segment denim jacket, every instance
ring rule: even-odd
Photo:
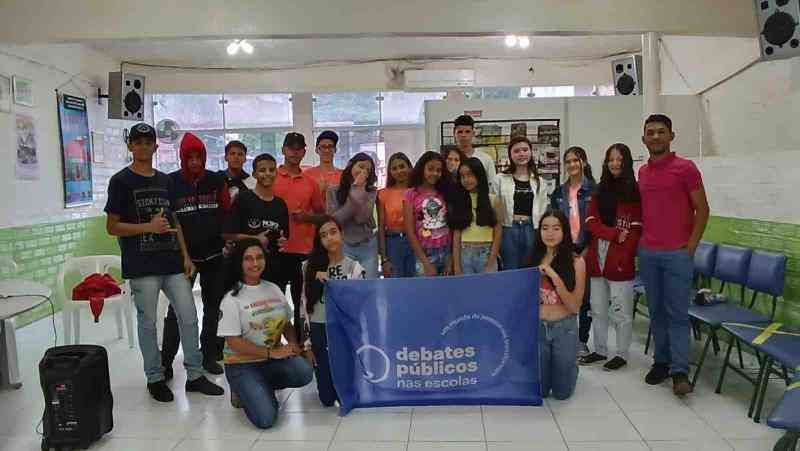
[[[596,188],[596,184],[584,176],[582,183],[578,191],[578,200],[579,214],[581,229],[577,240],[574,244],[576,253],[580,253],[588,246],[591,241],[591,236],[585,222],[587,217],[587,213],[591,198]],[[551,208],[560,210],[569,218],[570,214],[569,191],[569,179],[564,184],[560,185],[551,195]]]

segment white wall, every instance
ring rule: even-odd
[[[126,150],[122,144],[122,129],[126,123],[119,121],[108,121],[106,107],[97,105],[97,86],[101,85],[106,93],[107,73],[119,68],[120,63],[78,44],[18,47],[20,46],[0,45],[0,72],[33,80],[34,108],[12,105],[12,113],[0,113],[0,185],[4,199],[0,207],[0,227],[55,221],[100,214],[104,204],[107,177],[125,164]],[[61,92],[87,98],[90,130],[105,133],[106,164],[93,166],[95,203],[91,207],[64,209],[62,165],[55,89],[60,86]],[[14,113],[31,115],[35,120],[39,165],[39,180],[31,181],[17,180],[15,176],[16,144]]]

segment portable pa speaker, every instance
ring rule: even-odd
[[[145,76],[119,72],[111,72],[109,75],[109,87],[108,118],[144,122]]]
[[[107,351],[103,347],[92,345],[68,345],[48,349],[39,364],[40,381],[45,401],[43,417],[43,436],[41,446],[41,450],[58,449],[87,448],[104,434],[110,432],[113,427],[113,419],[112,415],[113,401],[110,385]]]
[[[759,26],[759,40],[762,58],[767,60],[784,59],[800,55],[800,0],[755,0]]]
[[[612,61],[612,69],[615,93],[617,95],[643,95],[643,90],[641,85],[642,75],[642,57],[638,55],[634,55]]]

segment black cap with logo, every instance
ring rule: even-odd
[[[298,148],[305,148],[306,146],[304,135],[296,132],[291,132],[286,135],[283,143],[283,147]]]
[[[130,128],[128,135],[128,142],[131,143],[137,139],[145,137],[150,139],[155,142],[156,140],[156,132],[153,127],[146,123],[138,123]]]

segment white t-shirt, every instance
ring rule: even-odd
[[[340,280],[361,279],[365,279],[365,271],[359,262],[349,257],[345,256],[339,263],[328,266],[328,276],[329,280]],[[314,306],[314,310],[308,319],[310,322],[319,323],[326,323],[325,294]],[[303,311],[306,312],[307,301],[304,289],[303,294]],[[305,274],[305,266],[303,271]]]
[[[262,281],[256,286],[244,285],[235,297],[232,292],[228,292],[223,299],[220,306],[220,317],[218,327],[218,337],[240,336],[257,345],[271,347],[280,344],[283,331],[290,321],[291,314],[289,304],[278,286],[270,282]],[[223,352],[224,364],[262,361],[267,360],[239,354],[230,349],[226,342]]]

